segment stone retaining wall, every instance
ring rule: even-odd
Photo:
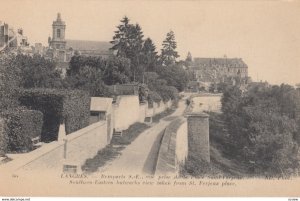
[[[178,151],[176,151],[178,147],[176,145],[178,144],[177,139],[177,132],[179,128],[185,121],[186,120],[182,117],[178,117],[178,118],[172,121],[166,128],[164,132],[161,144],[159,151],[158,156],[155,172],[156,175],[174,174],[175,173],[179,170],[179,162],[177,161],[178,157],[177,158]]]

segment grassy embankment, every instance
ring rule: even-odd
[[[222,114],[210,112],[212,113],[209,113],[210,117],[210,126],[209,130],[210,134],[210,150],[211,164],[194,158],[191,160],[187,161],[181,172],[182,175],[190,175],[194,177],[200,177],[217,178],[224,177],[237,178],[248,177],[252,174],[249,173],[249,167],[244,164],[238,160],[238,153],[235,152],[235,148],[230,140],[228,136],[228,131],[224,122]]]

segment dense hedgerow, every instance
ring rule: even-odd
[[[4,152],[24,152],[32,150],[33,148],[31,139],[41,136],[42,127],[43,123],[43,115],[40,111],[30,110],[23,108],[16,108],[7,110],[1,112],[1,115],[4,121],[3,127],[4,127],[1,141],[0,142],[0,146],[4,146]]]
[[[5,128],[6,130],[5,120],[2,118],[0,118],[0,158],[1,156],[5,156],[5,155],[7,151],[7,145],[8,139],[6,134],[5,136]]]
[[[30,109],[38,110],[42,112],[44,116],[43,122],[42,137],[42,142],[48,142],[52,141],[57,140],[59,128],[60,124],[64,123],[66,128],[66,133],[69,134],[82,128],[88,126],[89,122],[90,98],[87,92],[78,90],[70,90],[48,89],[26,89],[21,92],[19,99],[20,104],[29,108]]]

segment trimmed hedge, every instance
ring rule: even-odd
[[[19,100],[20,104],[29,108],[30,109],[38,110],[42,112],[44,116],[42,134],[42,138],[41,138],[43,142],[49,142],[57,140],[59,128],[59,124],[65,123],[66,133],[69,134],[80,129],[89,125],[90,105],[90,97],[87,91],[75,90],[49,89],[27,89],[22,91]]]
[[[7,135],[5,135],[6,125],[5,126],[5,121],[1,116],[0,121],[0,158],[1,156],[5,156],[5,155],[7,151],[7,146],[8,142]]]
[[[16,108],[8,110],[2,112],[1,115],[4,120],[4,130],[2,142],[1,146],[4,145],[5,152],[24,152],[31,151],[33,148],[31,139],[37,137],[41,136],[42,127],[43,123],[43,114],[39,111],[32,110],[28,110],[24,108]]]

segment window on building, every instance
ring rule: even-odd
[[[59,29],[57,29],[57,37],[60,38],[61,36],[61,30]]]

